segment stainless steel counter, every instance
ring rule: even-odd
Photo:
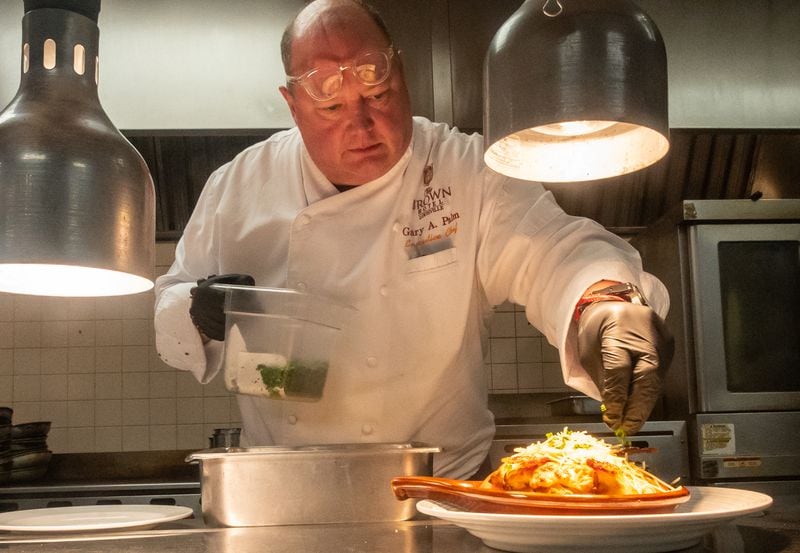
[[[421,517],[417,520],[394,523],[308,525],[243,528],[206,528],[199,517],[161,525],[152,530],[109,533],[59,534],[29,534],[0,532],[0,553],[170,553],[491,553],[496,551],[462,529],[443,521]],[[784,482],[778,482],[774,489],[761,490],[773,496],[775,503],[765,515],[748,517],[722,527],[695,547],[684,549],[681,553],[800,553],[800,496]],[[63,492],[72,505],[97,504],[98,491],[85,481],[67,482],[81,487],[78,494],[72,487],[60,489],[67,484],[57,478],[61,473],[70,474],[79,472],[72,469],[52,473],[50,481],[38,483],[29,490],[6,487],[0,490],[0,501],[6,493],[8,502],[17,501],[14,508],[34,508],[18,498],[31,496],[54,497],[55,492]],[[191,474],[165,472],[171,479],[163,479],[164,469],[154,464],[153,470],[136,476],[159,485],[156,490],[143,488],[140,481],[125,484],[141,488],[142,495],[127,494],[122,503],[151,502],[154,492],[176,491],[165,488],[164,482],[200,487]],[[130,476],[138,458],[119,460],[115,457],[104,460],[124,467],[119,472]],[[119,489],[105,491],[119,496]],[[160,476],[160,483],[147,477]],[[180,460],[169,459],[171,467]],[[79,460],[70,459],[70,464],[77,465]],[[101,501],[109,503],[109,497],[103,496]],[[154,463],[149,455],[144,461]]]
[[[93,553],[113,551],[117,553],[183,553],[189,551],[193,553],[387,553],[490,553],[496,551],[460,528],[438,520],[424,519],[396,523],[342,524],[213,529],[203,527],[200,520],[189,520],[166,524],[152,530],[111,534],[88,534],[69,536],[35,536],[0,532],[0,551],[11,553]],[[763,516],[745,518],[722,527],[695,547],[684,549],[681,553],[800,553],[800,509],[795,505]]]

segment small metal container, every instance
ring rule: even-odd
[[[240,440],[241,428],[236,427],[232,428],[215,428],[213,434],[209,439],[209,448],[223,448],[238,447],[240,444]]]
[[[389,483],[395,476],[432,475],[433,454],[441,449],[416,443],[398,444],[339,444],[289,447],[267,446],[244,448],[220,448],[194,452],[185,461],[200,463],[201,501],[204,520],[207,525],[232,527],[330,523],[396,521],[407,520],[415,515],[415,502],[396,500]]]

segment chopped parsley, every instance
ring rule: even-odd
[[[259,364],[257,368],[270,397],[278,398],[319,399],[322,395],[327,375],[328,363],[324,361],[303,362],[291,360],[284,365],[276,365]]]

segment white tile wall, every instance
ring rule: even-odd
[[[48,444],[57,453],[205,448],[214,428],[241,425],[235,397],[226,390],[220,377],[203,387],[192,376],[161,363],[155,351],[153,324],[153,292],[131,296],[100,298],[44,298],[0,293],[0,404],[14,408],[14,423],[52,420]],[[525,319],[522,307],[506,303],[497,309],[490,328],[490,346],[485,363],[490,390],[497,394],[565,391],[556,350]],[[157,243],[155,275],[163,274],[173,261],[175,243]]]
[[[489,351],[485,360],[491,393],[504,394],[567,392],[572,391],[563,382],[557,349],[549,344],[544,336],[526,320],[523,306],[506,303],[497,308],[490,326]]]
[[[235,400],[221,382],[202,387],[192,376],[169,367],[159,360],[154,348],[153,315],[154,295],[150,292],[133,296],[100,298],[53,298],[0,294],[0,404],[13,407],[15,423],[48,420],[52,422],[48,445],[56,453],[205,448],[215,427],[240,425],[240,418]],[[159,243],[156,248],[156,275],[164,273],[172,262],[175,244]]]

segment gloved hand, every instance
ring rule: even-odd
[[[225,318],[224,309],[225,291],[212,288],[212,284],[228,284],[254,286],[256,282],[252,276],[243,274],[228,274],[224,275],[212,275],[205,279],[197,280],[197,286],[191,289],[190,294],[192,299],[189,311],[192,321],[202,334],[213,340],[223,341],[225,332]]]
[[[603,420],[611,428],[626,435],[635,434],[647,420],[662,391],[662,380],[672,360],[674,349],[674,339],[662,320],[650,307],[622,301],[603,301],[594,303],[586,307],[580,317],[578,325],[578,349],[581,363],[599,388],[605,408]]]

